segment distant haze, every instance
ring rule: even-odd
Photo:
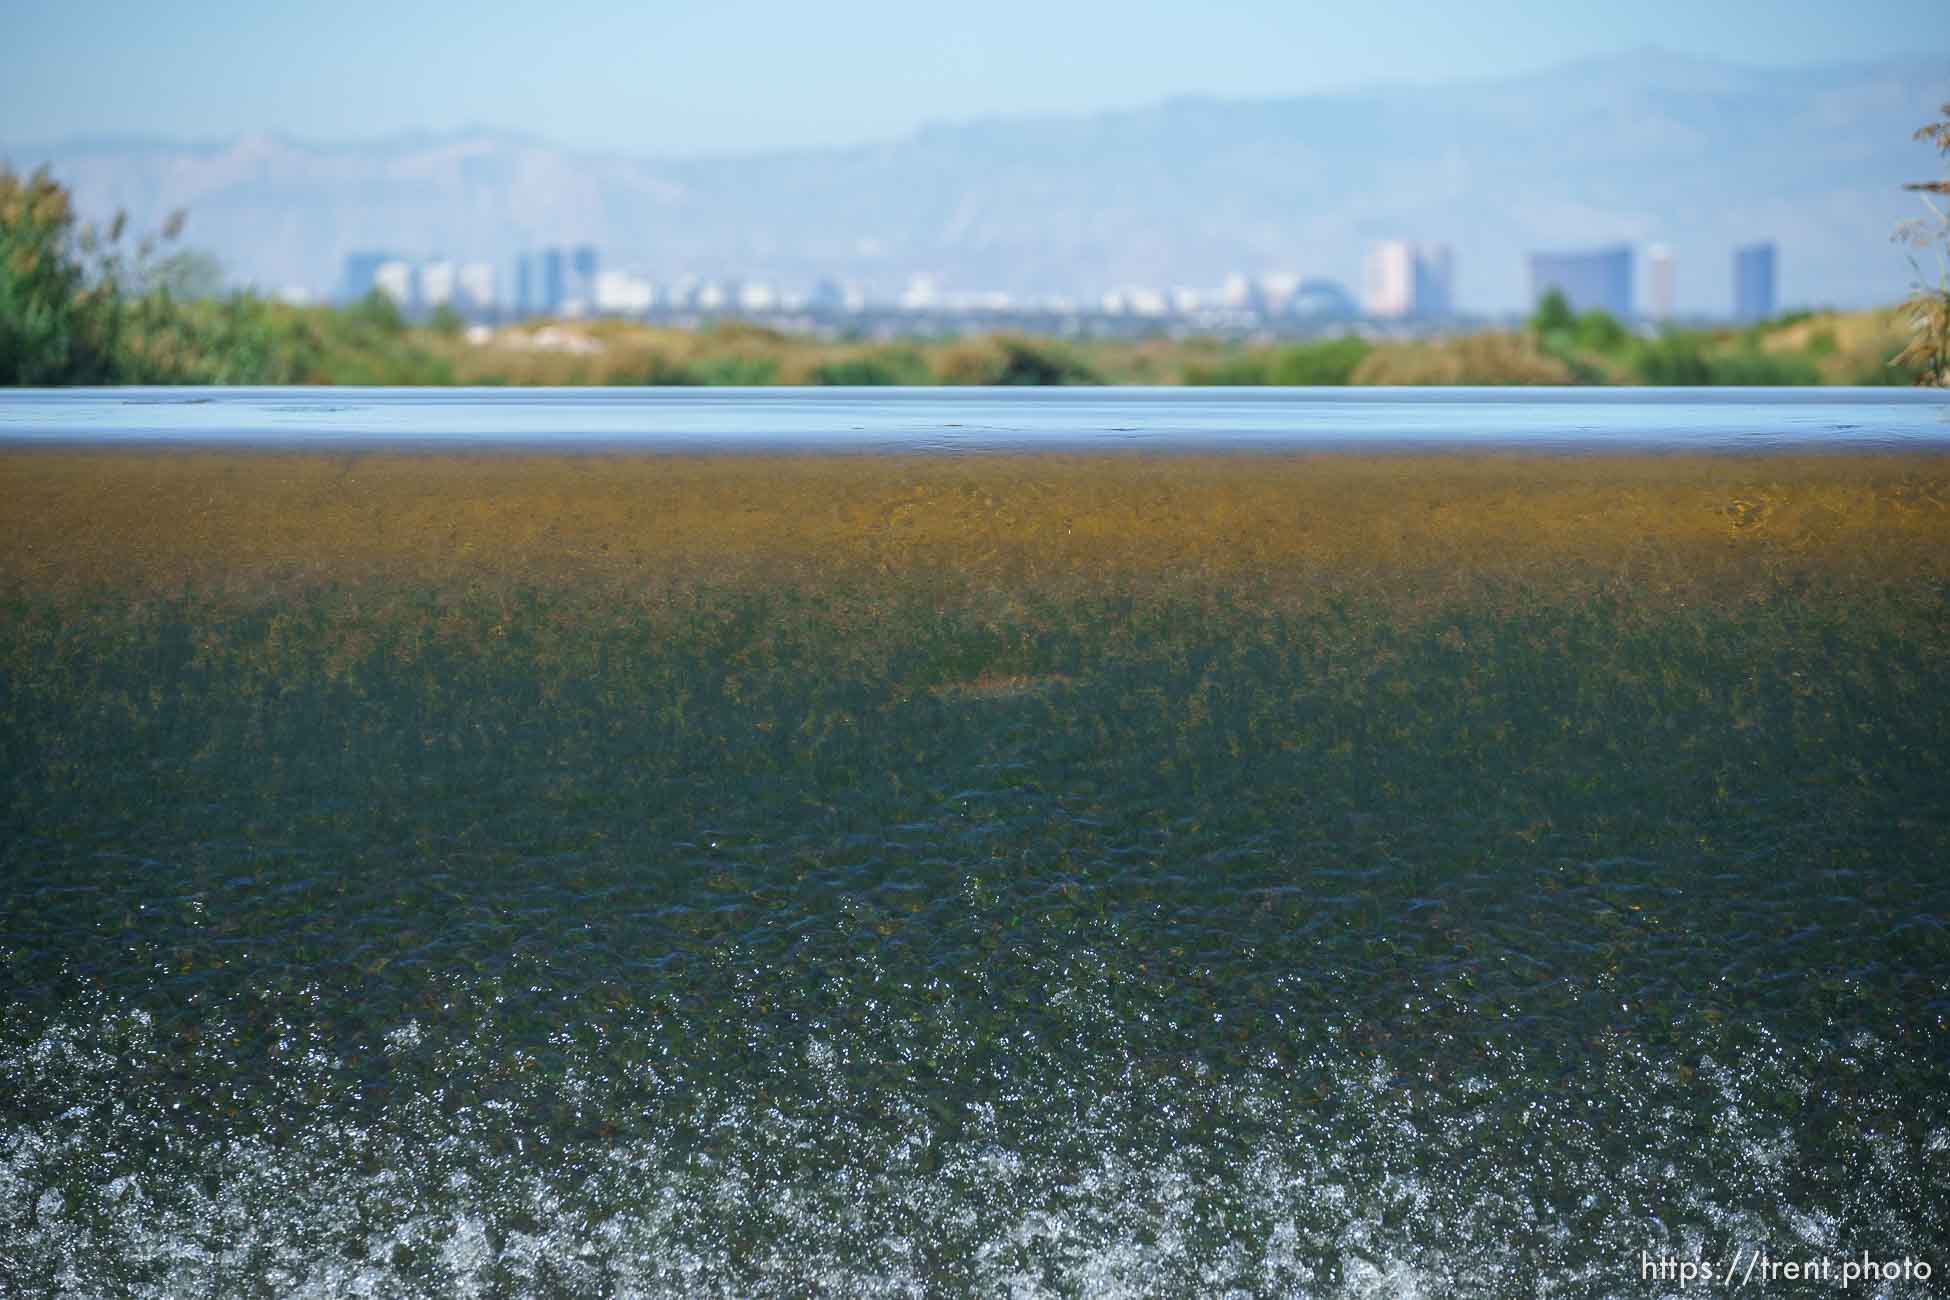
[[[887,144],[742,156],[651,159],[581,152],[491,129],[353,143],[308,143],[264,134],[206,143],[110,140],[0,146],[17,170],[48,162],[91,215],[127,209],[137,229],[154,229],[170,209],[188,209],[187,244],[216,254],[235,281],[328,294],[355,249],[495,262],[505,290],[515,252],[544,244],[594,243],[606,266],[633,268],[662,284],[686,273],[803,288],[822,278],[859,282],[886,298],[916,273],[935,273],[946,290],[1091,295],[1126,287],[1214,286],[1231,273],[1333,277],[1358,293],[1362,253],[1372,241],[1398,238],[1449,243],[1455,250],[1457,308],[1488,315],[1526,306],[1525,251],[1622,242],[1673,249],[1680,314],[1723,314],[1730,305],[1732,248],[1761,239],[1779,244],[1782,305],[1868,306],[1897,299],[1913,276],[1890,230],[1924,209],[1900,184],[1939,173],[1937,158],[1910,134],[1950,98],[1950,57],[1761,70],[1644,50],[1520,77],[1427,89],[1401,87],[1276,99],[1183,98],[1116,112],[994,119],[928,128]]]

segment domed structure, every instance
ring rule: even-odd
[[[1302,282],[1297,286],[1288,302],[1288,312],[1291,316],[1318,321],[1354,320],[1359,314],[1358,307],[1352,296],[1339,282],[1329,279],[1311,279]]]

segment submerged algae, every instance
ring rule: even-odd
[[[1933,460],[1237,460],[918,462],[4,457],[4,871],[0,1267],[14,1287],[133,1292],[1087,1294],[1632,1294],[1639,1251],[1694,1254],[1759,1243],[1944,1259],[1950,1210],[1950,604],[1944,464]]]

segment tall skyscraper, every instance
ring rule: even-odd
[[[1364,308],[1369,316],[1379,319],[1409,319],[1440,320],[1453,314],[1453,252],[1447,244],[1413,244],[1402,241],[1386,241],[1372,246],[1366,260],[1364,279]]]
[[[525,317],[537,312],[537,288],[533,253],[518,254],[515,270],[515,308],[518,315]]]
[[[1448,244],[1416,245],[1414,265],[1414,295],[1413,314],[1418,318],[1426,320],[1446,319],[1453,314],[1453,252]]]
[[[1776,314],[1777,292],[1777,252],[1775,243],[1764,242],[1737,249],[1734,254],[1734,319],[1743,322],[1756,322],[1770,318]]]
[[[1555,288],[1575,312],[1600,310],[1622,320],[1633,317],[1633,253],[1629,246],[1622,245],[1591,250],[1563,253],[1532,253],[1529,258],[1533,304]]]
[[[1649,275],[1649,312],[1652,319],[1662,323],[1670,320],[1674,314],[1675,294],[1675,267],[1670,249],[1663,245],[1655,245],[1648,251]]]
[[[541,298],[539,309],[544,314],[556,314],[560,311],[567,297],[564,253],[559,247],[549,247],[541,252]]]
[[[380,267],[397,259],[390,252],[362,251],[349,254],[345,260],[344,278],[341,290],[342,300],[352,302],[365,298],[377,285],[377,274]]]
[[[586,306],[594,303],[596,296],[596,282],[599,264],[597,251],[593,245],[583,244],[572,249],[570,261],[574,279],[569,292],[570,297],[581,300]]]
[[[1371,246],[1364,264],[1363,305],[1368,316],[1380,319],[1404,319],[1412,314],[1414,305],[1414,258],[1411,246],[1403,241],[1388,241]]]

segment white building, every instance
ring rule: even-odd
[[[626,270],[598,270],[594,277],[593,295],[596,311],[601,314],[634,316],[648,312],[654,301],[654,286],[645,278]]]
[[[1371,247],[1364,266],[1363,307],[1369,317],[1386,320],[1441,319],[1453,314],[1453,253],[1448,245],[1384,241]]]
[[[1272,272],[1262,276],[1258,285],[1264,309],[1270,313],[1281,314],[1285,312],[1301,280],[1300,276],[1291,272]]]
[[[1400,241],[1388,241],[1372,246],[1365,259],[1362,302],[1365,314],[1378,319],[1404,319],[1412,314],[1414,305],[1414,254],[1410,245]]]
[[[1224,306],[1234,309],[1249,309],[1256,306],[1256,293],[1250,280],[1242,274],[1235,273],[1227,276],[1220,291],[1220,299]]]
[[[467,306],[476,309],[491,309],[496,303],[496,276],[494,264],[488,262],[478,261],[464,264],[459,268],[457,277],[460,296],[465,300]]]
[[[1666,245],[1655,245],[1648,250],[1648,302],[1651,320],[1662,322],[1671,320],[1674,312],[1676,282],[1675,267],[1671,251]]]
[[[413,305],[414,269],[407,261],[394,259],[382,263],[373,271],[373,287],[393,301],[396,306],[404,309]]]
[[[423,306],[431,309],[450,304],[453,298],[457,277],[455,264],[445,260],[433,260],[422,264],[418,270],[419,302]]]
[[[911,276],[900,297],[899,304],[903,310],[914,311],[932,310],[938,305],[941,289],[939,276],[931,273],[916,273]]]

